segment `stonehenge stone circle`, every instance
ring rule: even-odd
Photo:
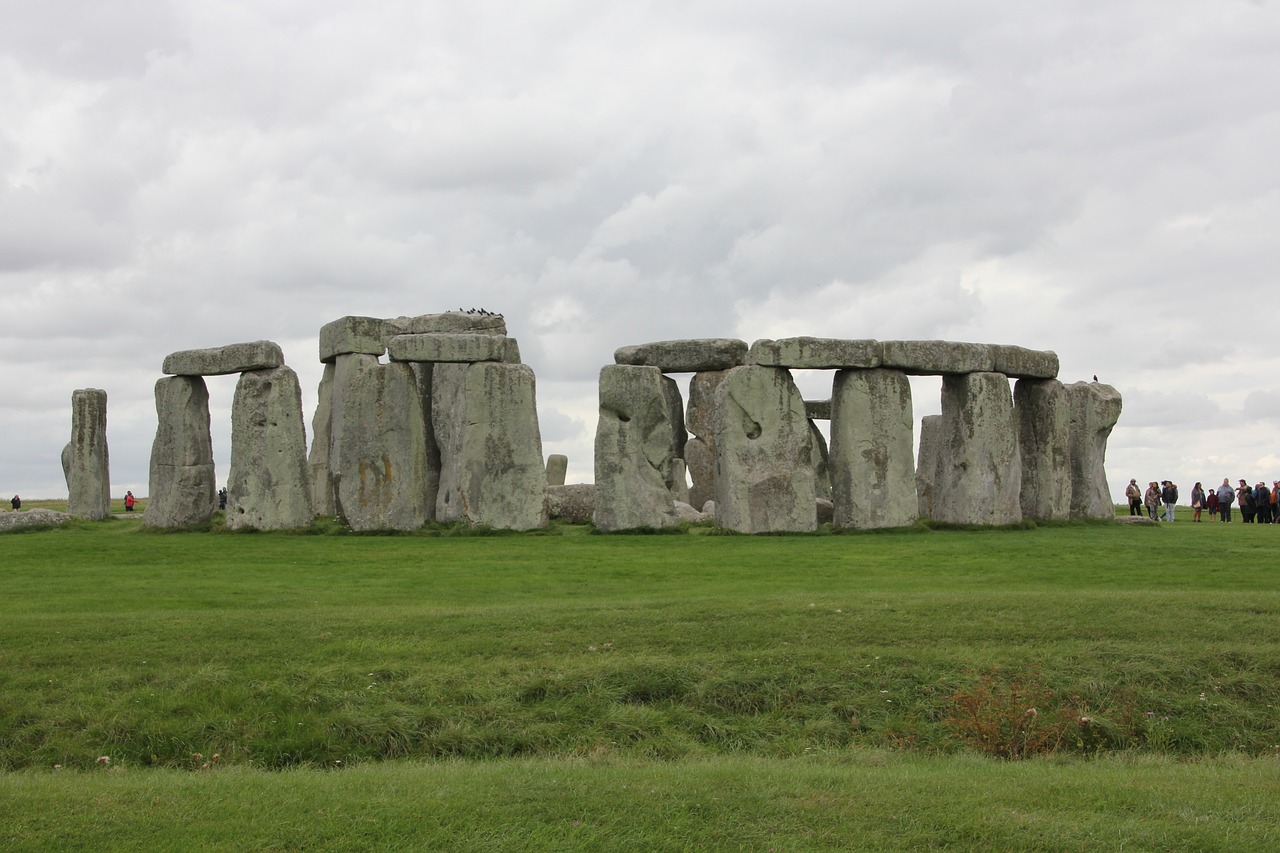
[[[547,482],[548,486],[564,486],[567,474],[568,458],[562,454],[552,454],[547,457],[546,468]]]
[[[1014,404],[1022,466],[1021,509],[1023,518],[1038,520],[1067,520],[1070,515],[1072,489],[1070,451],[1070,411],[1064,387],[1057,379],[1023,379],[1016,381],[1014,388]]]
[[[202,525],[210,520],[216,507],[216,488],[207,390],[203,377],[195,375],[177,375],[159,379],[154,386],[158,425],[151,453],[149,483],[149,500],[143,516],[143,526],[165,528],[178,528]]]
[[[653,366],[666,373],[696,372],[722,370],[743,364],[749,348],[745,342],[737,339],[709,338],[655,342],[619,348],[614,353],[615,364],[625,365]]]
[[[715,402],[718,415],[714,420],[715,476],[715,500],[718,525],[741,533],[810,531],[816,529],[813,442],[802,396],[786,369],[751,365],[731,368],[715,391]]]
[[[231,414],[232,428],[226,521],[228,529],[276,530],[308,527],[313,521],[311,486],[307,463],[307,450],[299,381],[295,372],[287,366],[272,369],[242,372],[235,390]]]
[[[257,341],[214,348],[180,351],[168,355],[164,360],[161,373],[169,375],[211,376],[232,374],[252,370],[274,369],[284,364],[283,352],[276,343],[269,341]]]
[[[902,371],[883,369],[853,369],[838,371],[833,384],[830,463],[834,525],[843,528],[868,529],[909,526],[918,519],[918,503],[915,486],[912,397],[908,379]]]
[[[674,422],[667,381],[658,367],[614,364],[602,367],[599,380],[599,416],[595,442],[596,527],[603,530],[668,527],[676,523],[671,485],[672,461],[676,457],[677,429],[683,431],[683,423]]]
[[[1107,440],[1121,413],[1122,407],[1121,394],[1112,386],[1098,383],[1078,382],[1065,386],[1070,412],[1071,517],[1083,519],[1105,519],[1114,517],[1115,509],[1105,474],[1105,457]]]
[[[942,397],[941,456],[934,488],[934,519],[954,524],[1005,525],[1021,522],[1021,463],[1009,381],[1004,374],[980,372],[944,376]]]
[[[99,520],[111,515],[110,497],[109,455],[106,437],[107,407],[107,393],[100,389],[88,388],[74,391],[72,395],[72,438],[64,465],[69,491],[67,513],[77,518]]]

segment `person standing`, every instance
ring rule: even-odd
[[[127,491],[124,501],[124,506],[127,513],[136,511],[134,509],[136,502],[136,500],[131,491]]]
[[[13,511],[18,511],[21,507],[21,500],[19,496],[15,494],[11,500],[11,504]]]
[[[1254,523],[1255,508],[1253,501],[1252,489],[1243,478],[1239,480],[1239,485],[1236,490],[1238,503],[1243,523]]]
[[[1235,501],[1236,495],[1229,482],[1229,478],[1224,478],[1222,485],[1217,490],[1217,496],[1219,504],[1220,522],[1231,523],[1231,504]]]
[[[1159,520],[1159,510],[1161,499],[1161,492],[1156,481],[1150,481],[1149,485],[1144,495],[1144,501],[1149,517],[1153,520]]]
[[[1193,511],[1193,522],[1200,522],[1202,510],[1205,508],[1206,496],[1203,488],[1201,482],[1195,482],[1191,496],[1191,504]]]
[[[1213,518],[1217,516],[1219,512],[1219,501],[1217,491],[1212,489],[1207,492],[1205,501],[1210,517]]]
[[[1136,478],[1132,478],[1125,490],[1125,494],[1129,504],[1129,512],[1130,516],[1141,516],[1143,504],[1141,488],[1136,483]]]
[[[1175,521],[1175,507],[1179,496],[1176,484],[1169,480],[1164,480],[1162,486],[1161,497],[1165,505],[1165,521],[1171,522]]]
[[[1272,512],[1271,493],[1263,480],[1255,486],[1253,492],[1256,516],[1256,523],[1267,524],[1272,523]]]

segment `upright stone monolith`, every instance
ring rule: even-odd
[[[566,455],[560,454],[552,454],[547,457],[546,468],[547,482],[548,486],[561,486],[565,484],[568,460]]]
[[[286,365],[274,369],[247,371],[241,375],[236,387],[232,408],[231,458],[227,486],[229,497],[226,515],[227,529],[277,530],[309,527],[313,519],[311,488],[308,471],[300,386],[295,372]]]
[[[751,365],[729,369],[715,393],[714,443],[717,523],[722,527],[745,533],[808,531],[816,529],[813,442],[803,398],[786,369]]]
[[[920,425],[920,438],[915,480],[919,517],[933,519],[935,510],[934,497],[942,455],[942,415],[930,415],[922,418]]]
[[[1017,380],[1014,389],[1014,404],[1022,466],[1021,509],[1024,518],[1039,520],[1065,520],[1069,518],[1071,505],[1070,412],[1067,395],[1061,382],[1055,379],[1024,379]]]
[[[658,367],[633,365],[607,365],[601,369],[599,380],[599,416],[595,440],[595,469],[596,501],[594,524],[602,530],[619,530],[647,527],[660,528],[674,525],[676,521],[670,478],[676,451],[676,431],[666,378]]]
[[[155,384],[155,394],[158,424],[150,459],[149,498],[143,519],[144,527],[179,528],[205,524],[210,520],[216,507],[216,484],[211,437],[207,387],[201,376],[179,375],[160,379]]]
[[[374,354],[336,354],[332,399],[331,465],[337,514],[352,530],[419,530],[432,517],[424,484],[430,480],[426,445],[425,408],[415,370],[408,364],[379,364]]]
[[[685,421],[688,432],[693,435],[686,442],[683,455],[691,482],[689,503],[698,509],[715,498],[714,431],[715,405],[715,389],[723,381],[726,370],[696,372],[690,379]]]
[[[536,380],[528,365],[494,362],[471,364],[434,364],[431,413],[440,452],[439,492],[436,503],[436,518],[441,521],[461,521],[469,525],[516,530],[536,529],[546,526],[546,477],[536,405]]]
[[[1021,520],[1021,463],[1008,378],[1004,374],[982,372],[944,376],[942,397],[941,455],[933,502],[935,520],[954,524],[993,525],[1014,524]]]
[[[89,388],[76,390],[72,393],[72,437],[66,471],[69,493],[67,513],[77,518],[99,520],[111,515],[109,463],[106,435],[106,413],[107,395],[104,390]]]
[[[324,367],[322,377],[317,390],[317,403],[312,422],[312,442],[308,460],[308,469],[313,515],[318,516],[333,516],[337,514],[334,496],[334,480],[331,468],[332,432],[333,411],[332,404],[333,389],[336,367],[331,360]]]
[[[1115,508],[1106,477],[1105,462],[1107,440],[1121,413],[1122,401],[1120,393],[1112,386],[1096,383],[1078,382],[1065,386],[1070,412],[1071,504],[1071,518],[1106,519],[1115,516]]]
[[[913,416],[910,384],[904,372],[886,369],[839,370],[833,383],[830,466],[832,485],[833,523],[840,528],[869,529],[910,526],[917,520],[919,506],[916,493],[913,439]]]

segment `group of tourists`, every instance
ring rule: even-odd
[[[1230,523],[1232,519],[1232,505],[1237,504],[1243,523],[1280,523],[1280,515],[1277,511],[1277,500],[1280,495],[1280,480],[1274,481],[1270,489],[1263,481],[1251,487],[1245,479],[1240,479],[1237,486],[1232,486],[1228,477],[1224,479],[1221,486],[1207,490],[1198,481],[1193,488],[1190,497],[1193,523],[1202,521],[1202,514],[1206,509],[1211,518],[1215,516],[1222,522]],[[1145,513],[1151,520],[1175,521],[1175,508],[1179,498],[1178,486],[1170,480],[1151,481],[1145,491],[1138,485],[1136,479],[1131,480],[1125,491],[1131,516],[1141,516]]]

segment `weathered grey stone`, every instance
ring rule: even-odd
[[[818,525],[833,523],[834,519],[834,504],[830,499],[818,498],[816,501],[816,521]]]
[[[345,354],[336,356],[332,398],[331,470],[333,475],[336,515],[353,530],[415,530],[431,519],[431,506],[425,485],[431,478],[426,443],[426,405],[422,399],[418,376],[409,364],[380,364],[373,354]]]
[[[1062,383],[1054,379],[1024,379],[1016,381],[1014,391],[1014,410],[1017,421],[1022,470],[1021,495],[1021,510],[1024,518],[1039,520],[1065,520],[1070,517],[1071,495],[1070,433],[1070,409]]]
[[[934,518],[934,497],[938,474],[938,470],[942,460],[942,415],[931,415],[922,417],[920,427],[920,438],[915,480],[919,515],[923,518]]]
[[[331,363],[338,355],[357,354],[365,354],[379,356],[384,355],[387,321],[378,318],[359,316],[346,316],[325,324],[319,332],[319,358],[322,363]]]
[[[387,344],[387,354],[392,361],[446,363],[508,362],[508,338],[500,335],[468,333],[431,333],[429,334],[399,335],[390,337]]]
[[[828,500],[832,499],[832,482],[829,457],[829,450],[826,438],[813,421],[809,420],[810,431],[813,442],[813,450],[811,463],[813,468],[815,493],[819,499]]]
[[[690,437],[686,443],[685,452],[685,463],[691,481],[689,503],[696,507],[701,506],[714,498],[714,455],[708,444],[708,439],[697,437]]]
[[[981,372],[944,376],[942,398],[941,456],[934,492],[934,520],[955,524],[996,525],[1014,524],[1021,520],[1021,463],[1008,378],[1000,373]]]
[[[832,369],[875,368],[881,366],[881,348],[878,340],[838,339],[807,337],[794,337],[775,340],[763,339],[755,341],[752,345],[746,360],[751,364],[799,369]]]
[[[1059,369],[1059,360],[1056,353],[1049,351],[1039,351],[1011,345],[991,345],[994,361],[994,371],[1019,379],[1053,379],[1057,377]]]
[[[228,495],[226,522],[228,529],[278,530],[309,527],[313,520],[312,503],[300,385],[296,374],[290,367],[280,367],[272,370],[247,371],[241,375],[234,393],[232,411],[231,458],[227,485]]]
[[[678,522],[699,523],[708,520],[706,515],[686,502],[678,500],[674,501],[674,512]]]
[[[488,362],[472,364],[434,364],[432,414],[441,461],[440,483],[436,506],[438,520],[463,522],[469,525],[519,530],[540,528],[546,526],[546,478],[536,405],[536,385],[533,371],[526,365]]]
[[[107,407],[107,395],[105,390],[89,388],[75,390],[72,395],[72,438],[67,477],[69,489],[67,512],[77,518],[95,520],[106,518],[111,514],[110,492],[109,457],[106,435]]]
[[[1113,386],[1096,383],[1078,382],[1065,386],[1070,414],[1071,502],[1071,514],[1072,518],[1105,519],[1114,517],[1115,509],[1106,477],[1105,462],[1107,440],[1122,411],[1122,397]]]
[[[945,341],[917,341],[885,341],[881,343],[882,367],[904,371],[911,375],[960,374],[993,371],[995,363],[991,345]]]
[[[596,484],[571,484],[569,485],[552,485],[547,487],[547,512],[550,519],[572,524],[586,524],[591,522],[594,514],[596,502]]]
[[[197,375],[178,375],[157,380],[155,394],[158,424],[150,458],[149,499],[143,518],[144,527],[181,528],[205,524],[211,519],[216,506],[216,482],[211,438],[207,388],[202,377]]]
[[[568,461],[567,456],[560,454],[552,454],[547,457],[546,468],[547,482],[548,486],[560,486],[564,485],[567,474],[567,467]]]
[[[661,383],[663,395],[668,409],[668,419],[672,425],[672,459],[683,458],[684,450],[688,437],[684,416],[684,402],[677,383],[667,376],[663,376]],[[675,476],[669,464],[665,473],[669,488],[674,486]]]
[[[810,420],[830,420],[832,408],[830,399],[825,400],[805,400],[806,415]]]
[[[336,367],[333,361],[325,364],[321,380],[317,390],[317,403],[312,422],[312,443],[308,461],[308,465],[313,515],[318,516],[336,516],[336,506],[334,496],[334,481],[331,463],[333,406],[332,399]]]
[[[0,510],[0,531],[5,531],[23,527],[34,527],[57,526],[69,522],[74,517],[69,514],[41,508],[15,511]]]
[[[499,335],[506,336],[507,330],[504,318],[498,314],[473,314],[459,311],[415,316],[402,316],[385,320],[387,335],[447,333],[469,333]]]
[[[685,460],[678,458],[674,458],[671,465],[671,484],[670,491],[677,504],[682,503],[689,504],[690,496],[690,488],[687,477],[687,470]]]
[[[786,369],[752,365],[730,369],[716,390],[714,433],[717,522],[723,527],[745,533],[805,531],[815,530],[815,491],[812,460],[814,452],[810,423],[805,414],[803,398]]]
[[[703,504],[701,508],[703,515],[710,519],[714,519],[716,516],[716,505],[714,500],[709,500]]]
[[[749,347],[743,340],[714,338],[710,339],[692,339],[654,342],[620,348],[614,353],[615,363],[622,365],[654,366],[665,372],[696,372],[722,370],[743,364]]]
[[[271,341],[255,341],[214,348],[179,351],[169,355],[164,359],[162,371],[165,375],[208,376],[233,374],[250,370],[271,369],[284,365],[284,357],[279,345]]]
[[[916,492],[911,388],[904,372],[886,369],[839,370],[833,383],[830,465],[835,526],[843,528],[872,529],[909,526],[917,521],[919,505]]]
[[[72,445],[69,441],[64,447],[60,455],[60,459],[65,481],[69,492],[71,485],[71,472],[72,450]]]
[[[676,521],[671,490],[672,461],[676,456],[676,425],[672,420],[672,408],[666,378],[656,366],[607,365],[601,369],[599,380],[599,416],[595,440],[596,528],[607,530],[672,526]]]

